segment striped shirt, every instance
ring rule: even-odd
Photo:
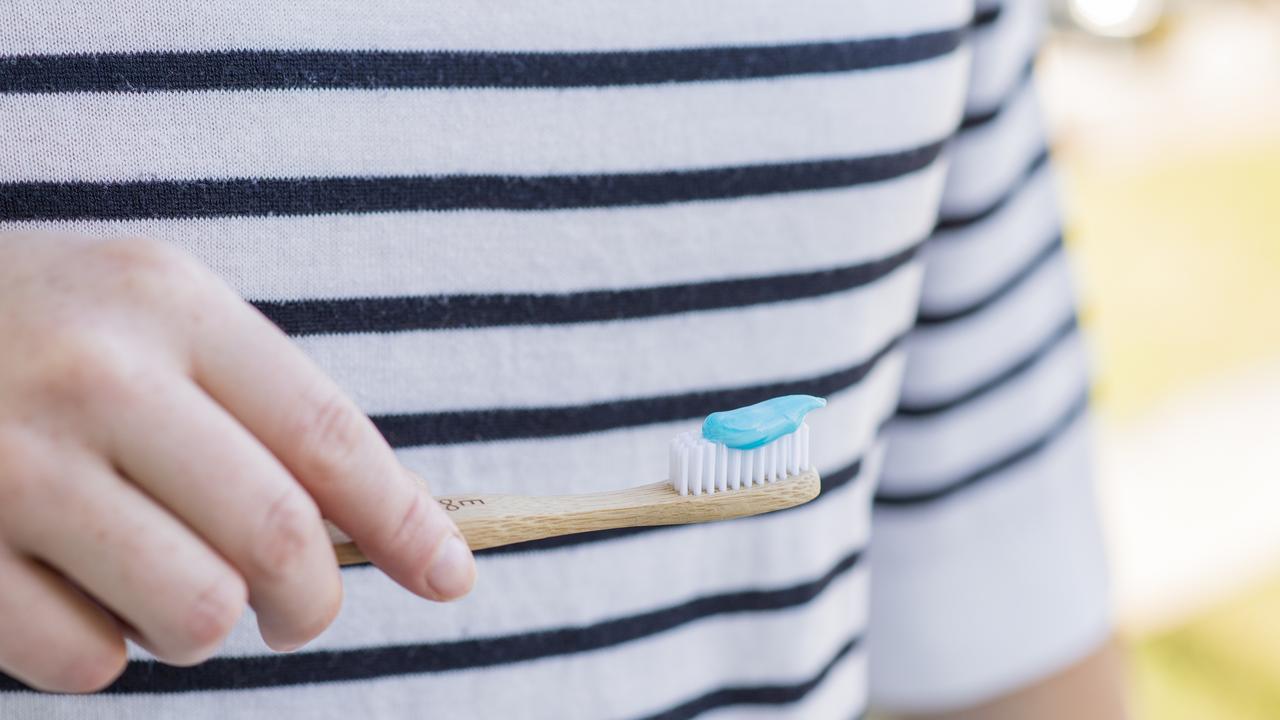
[[[1087,374],[1030,68],[1040,34],[1041,8],[1029,0],[974,6],[973,0],[503,0],[252,2],[248,0],[8,0],[0,5],[0,231],[38,229],[161,238],[195,255],[288,334],[368,412],[403,460],[442,492],[570,493],[628,487],[663,477],[666,441],[710,412],[793,392],[827,396],[830,406],[809,418],[823,493],[809,505],[768,515],[706,525],[583,534],[481,552],[476,591],[447,607],[413,598],[370,565],[345,568],[346,604],[335,624],[299,653],[271,654],[246,616],[214,659],[193,668],[167,667],[132,646],[126,673],[102,695],[39,695],[0,675],[0,716],[7,718],[852,718],[873,706],[917,711],[976,702],[1055,671],[1092,649],[1108,632],[1105,577],[1088,473]]]

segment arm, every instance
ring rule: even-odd
[[[931,714],[903,716],[904,720],[1025,720],[1032,718],[1039,720],[1076,720],[1081,717],[1096,720],[1124,720],[1127,716],[1122,651],[1116,642],[1109,642],[1081,660],[1056,674],[1006,695],[967,709]]]

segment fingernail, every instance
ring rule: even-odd
[[[471,551],[459,534],[451,533],[442,543],[427,571],[427,583],[437,596],[446,601],[465,595],[472,587],[475,577],[475,566]]]

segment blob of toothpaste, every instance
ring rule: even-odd
[[[824,399],[807,395],[789,395],[771,399],[752,405],[728,411],[715,412],[708,416],[703,423],[702,437],[711,442],[721,443],[730,448],[744,450],[760,447],[797,430],[809,412],[827,405]]]

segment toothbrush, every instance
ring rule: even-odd
[[[625,489],[595,493],[552,496],[496,494],[462,494],[435,498],[450,514],[472,550],[477,550],[568,534],[628,527],[698,523],[754,515],[796,506],[812,500],[820,492],[820,478],[810,463],[808,425],[802,420],[809,411],[826,405],[822,398],[793,394],[730,411],[712,413],[703,423],[702,432],[683,432],[671,441],[669,449],[669,477],[663,481]],[[329,526],[340,565],[368,562],[359,549],[337,529]]]

